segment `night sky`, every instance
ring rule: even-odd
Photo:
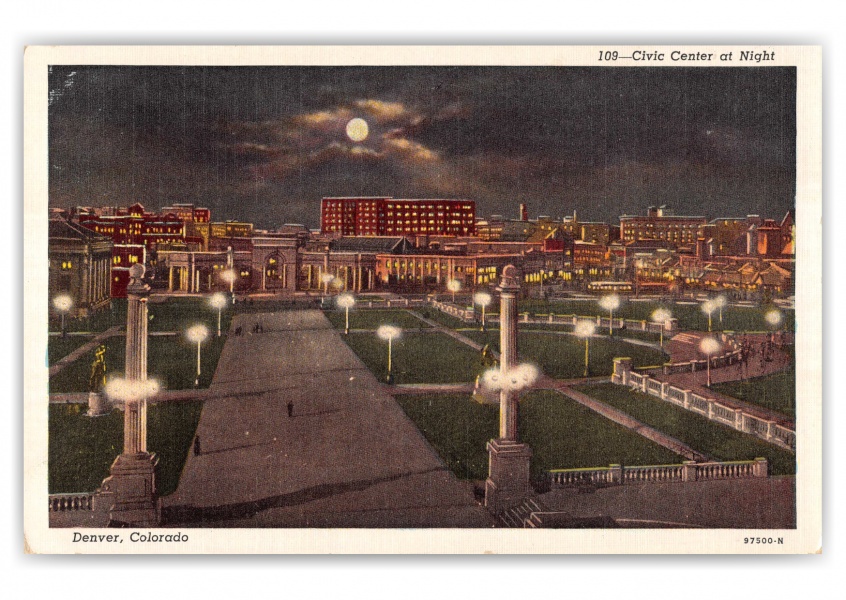
[[[516,219],[518,202],[526,202],[531,217],[541,214],[559,217],[577,210],[580,218],[616,222],[621,214],[644,214],[648,205],[668,204],[678,213],[712,217],[757,214],[780,219],[795,203],[795,68],[742,68],[388,67],[57,67],[50,68],[50,206],[144,204],[150,211],[175,202],[191,202],[211,208],[213,220],[244,219],[270,229],[289,222],[317,227],[322,196],[379,195],[410,198],[465,198],[475,200],[480,217],[498,213]],[[346,133],[347,123],[356,116],[368,122],[369,136],[356,143]]]

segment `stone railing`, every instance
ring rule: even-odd
[[[765,457],[747,461],[740,461],[697,463],[693,461],[686,461],[681,464],[637,466],[623,466],[615,463],[607,467],[553,470],[546,472],[551,489],[576,489],[584,487],[594,488],[621,485],[678,482],[689,482],[723,479],[768,478],[768,462]]]
[[[95,493],[73,493],[71,494],[53,494],[48,496],[49,504],[49,512],[55,512],[80,511],[89,511],[93,510]]]
[[[433,307],[447,314],[460,319],[465,322],[475,322],[475,314],[473,310],[459,307],[455,305],[434,300],[430,303]]]
[[[611,328],[615,330],[627,329],[635,331],[641,331],[659,334],[662,328],[661,324],[643,320],[613,318],[613,324],[608,317],[588,315],[540,313],[534,314],[526,312],[518,314],[519,323],[574,325],[580,321],[588,320],[596,323],[598,330]],[[468,322],[474,322],[480,318],[480,313],[471,309],[459,307],[453,304],[432,300],[431,305],[439,310]],[[664,331],[665,335],[672,334],[678,330],[677,320],[672,319]],[[499,317],[496,313],[487,315],[487,321],[491,323],[499,323]]]
[[[711,369],[722,368],[740,362],[742,358],[742,351],[740,346],[732,336],[724,333],[720,333],[720,338],[723,345],[727,350],[725,353],[711,357]],[[664,375],[702,371],[707,369],[707,359],[703,359],[674,363],[666,363],[660,368]],[[643,370],[656,371],[652,367]]]
[[[625,386],[676,405],[686,410],[697,413],[707,418],[791,451],[795,451],[795,432],[775,422],[745,412],[741,409],[723,405],[715,399],[705,397],[688,390],[676,387],[667,382],[661,382],[651,377],[646,373],[637,373],[632,370],[632,360],[628,358],[614,358],[614,371],[611,378],[612,383]]]

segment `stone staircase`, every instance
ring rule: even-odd
[[[498,515],[498,519],[504,527],[513,528],[523,528],[527,526],[527,521],[534,512],[546,512],[547,510],[537,498],[528,498],[518,505],[504,511]]]

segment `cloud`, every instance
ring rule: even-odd
[[[353,103],[354,106],[365,111],[379,123],[395,122],[413,115],[405,105],[399,102],[388,102],[376,99],[360,99]]]

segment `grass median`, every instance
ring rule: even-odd
[[[531,446],[533,453],[531,464],[532,478],[538,481],[549,469],[599,467],[614,463],[636,465],[678,463],[681,457],[633,432],[610,421],[562,395],[551,391],[535,391],[521,399],[518,425],[521,439]],[[452,471],[461,479],[480,480],[487,478],[488,461],[487,442],[498,435],[498,406],[475,403],[469,395],[447,394],[399,396],[397,401]]]
[[[718,392],[737,399],[762,406],[779,412],[790,417],[795,417],[796,393],[796,382],[795,367],[784,371],[765,376],[739,381],[719,383],[712,385],[713,389]]]
[[[648,395],[632,391],[622,386],[608,383],[577,386],[576,389],[594,398],[617,408],[648,425],[678,439],[699,451],[724,461],[753,459],[757,457],[765,457],[769,460],[773,475],[795,474],[796,469],[795,455],[787,451],[708,419],[704,417]]]
[[[49,408],[48,441],[48,493],[90,492],[97,489],[107,475],[114,460],[123,450],[123,412],[116,410],[104,416],[93,418],[85,416],[86,405],[53,404]],[[154,404],[148,407],[148,450],[157,454],[159,461],[157,472],[159,495],[171,494],[176,488],[200,417],[202,401],[187,402]]]
[[[405,310],[387,309],[367,309],[355,310],[351,309],[349,315],[350,329],[376,330],[379,326],[389,324],[405,329],[420,329],[431,328],[428,324]],[[323,312],[335,329],[345,329],[345,311],[341,309],[333,309]]]
[[[585,348],[585,341],[565,333],[520,331],[518,335],[518,353],[521,361],[527,361],[537,365],[543,373],[553,378],[564,379],[578,378],[584,376]],[[590,338],[589,346],[589,376],[610,375],[613,370],[613,358],[623,356],[632,358],[636,366],[660,365],[669,359],[667,355],[654,348],[628,343],[616,337],[598,336]],[[499,330],[489,330],[485,332],[475,331],[460,332],[480,344],[490,344],[495,350],[499,350]]]

